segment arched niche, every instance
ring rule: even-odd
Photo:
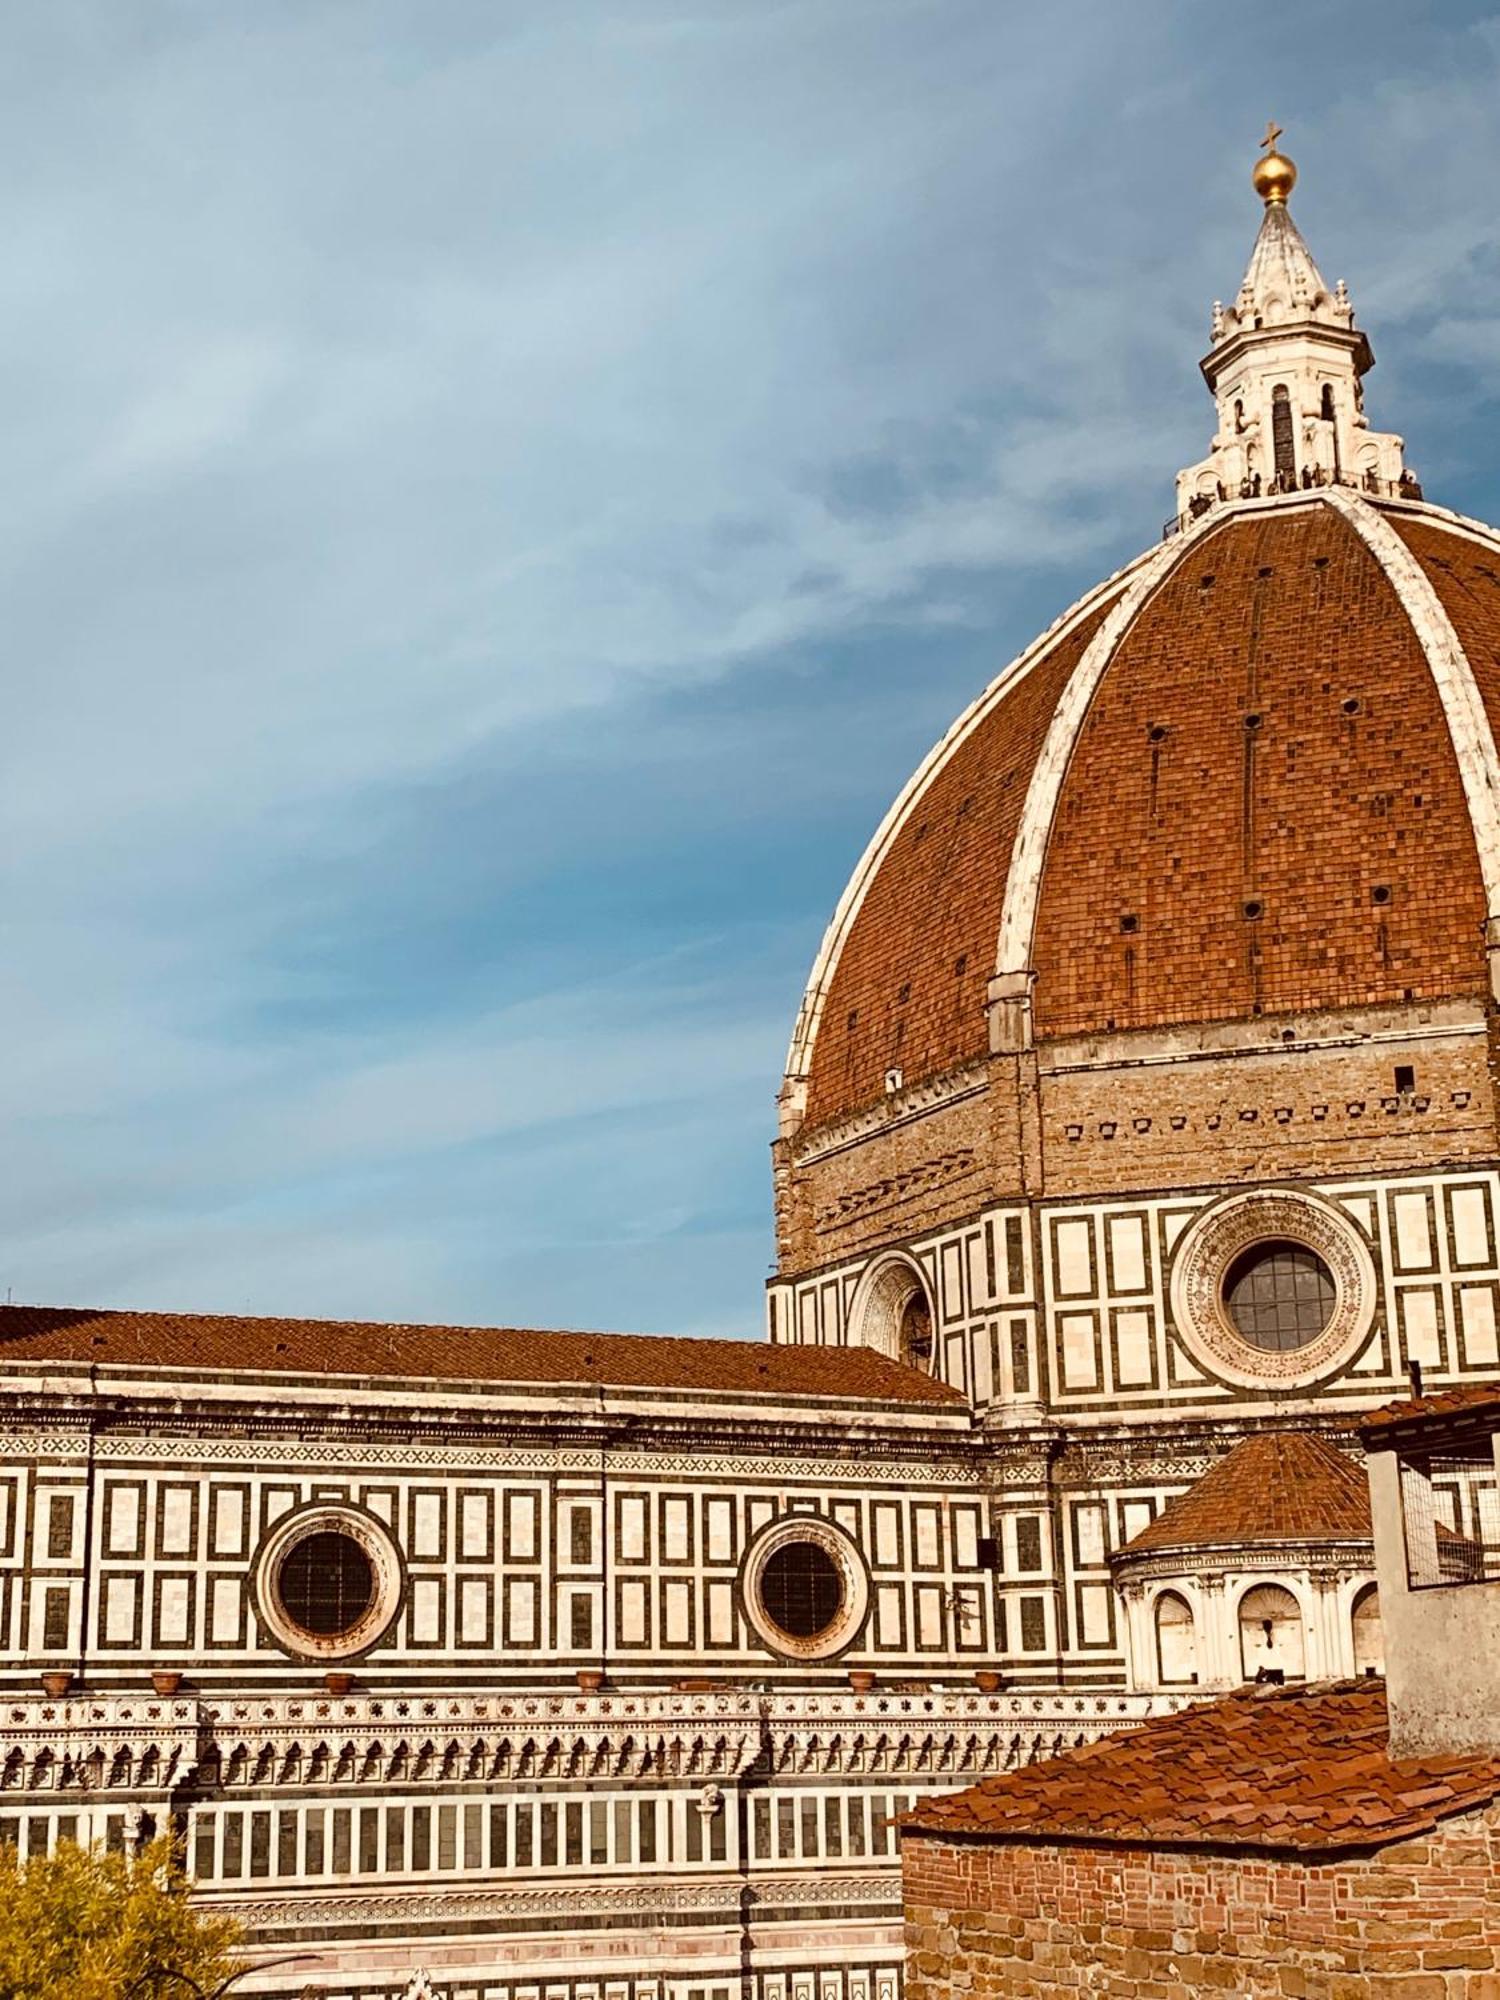
[[[914,1262],[904,1257],[891,1257],[870,1270],[857,1295],[851,1315],[851,1343],[871,1347],[925,1373],[932,1373],[934,1346],[934,1318],[932,1302],[923,1274]]]
[[[1171,1590],[1163,1592],[1156,1598],[1153,1611],[1159,1681],[1164,1686],[1184,1686],[1196,1684],[1198,1678],[1196,1633],[1193,1610],[1184,1597]]]
[[[1304,1623],[1300,1604],[1290,1591],[1278,1585],[1259,1585],[1247,1591],[1240,1602],[1238,1615],[1242,1677],[1247,1681],[1279,1678],[1289,1682],[1305,1678],[1306,1651]]]
[[[1384,1675],[1384,1647],[1377,1585],[1369,1584],[1354,1597],[1351,1613],[1353,1666],[1355,1675]]]

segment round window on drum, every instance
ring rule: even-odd
[[[1263,1352],[1292,1353],[1319,1339],[1327,1329],[1336,1303],[1336,1283],[1327,1265],[1314,1249],[1292,1240],[1275,1240],[1251,1245],[1232,1262],[1224,1278],[1224,1307],[1236,1331],[1249,1345]]]
[[[768,1617],[778,1630],[795,1641],[816,1641],[835,1623],[844,1602],[844,1586],[839,1569],[827,1551],[815,1542],[801,1540],[784,1543],[769,1556],[761,1574],[761,1601]]]

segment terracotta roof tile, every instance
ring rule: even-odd
[[[1500,1758],[1447,1757],[1395,1763],[1388,1756],[1385,1688],[1380,1681],[1363,1680],[1315,1688],[1248,1691],[1161,1719],[919,1807],[901,1821],[909,1833],[974,1840],[1100,1842],[1142,1846],[1196,1846],[1315,1854],[1381,1846],[1432,1828],[1438,1821],[1500,1797]]]
[[[899,1065],[908,1085],[986,1054],[989,1045],[986,1003],[1009,866],[1030,777],[1067,681],[1107,611],[1103,603],[1048,646],[1026,672],[1008,681],[1003,695],[934,771],[882,857],[834,965],[808,1077],[808,1125],[816,1125],[883,1096],[885,1071]]]
[[[280,1373],[537,1384],[584,1384],[963,1408],[960,1392],[866,1348],[837,1348],[641,1335],[11,1306],[0,1308],[0,1366],[54,1362],[251,1374]]]
[[[1312,495],[1269,511],[1228,511],[1137,607],[1078,723],[1045,841],[1031,948],[1036,1036],[1048,1037],[1484,993],[1484,888],[1459,765],[1426,653],[1385,567],[1333,505]],[[1059,703],[1117,591],[1042,648],[937,758],[871,866],[827,977],[806,1085],[808,1129],[882,1099],[885,1073],[899,1067],[907,1086],[988,1054],[986,1006],[1017,830]],[[1492,720],[1500,731],[1500,554],[1435,521],[1389,516],[1426,568],[1455,622]]]
[[[1492,1411],[1500,1417],[1500,1380],[1466,1384],[1413,1399],[1406,1399],[1386,1405],[1367,1415],[1360,1423],[1360,1433],[1368,1446],[1380,1441],[1383,1433],[1397,1426],[1426,1419],[1450,1416],[1480,1416]]]
[[[1160,1515],[1119,1552],[1117,1558],[1181,1549],[1314,1541],[1371,1541],[1372,1531],[1367,1479],[1363,1468],[1322,1438],[1302,1431],[1266,1431],[1244,1438],[1186,1492],[1169,1503]]]
[[[1229,516],[1179,563],[1122,636],[1075,739],[1047,843],[1032,950],[1037,1037],[1481,992],[1484,893],[1461,777],[1432,673],[1410,619],[1379,562],[1330,504]],[[1390,898],[1376,907],[1365,884],[1385,884]],[[1247,928],[1248,897],[1263,919]]]

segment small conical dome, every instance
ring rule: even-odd
[[[1260,316],[1254,323],[1309,317],[1335,317],[1333,296],[1308,247],[1284,203],[1269,202],[1236,300],[1236,312],[1242,321]]]

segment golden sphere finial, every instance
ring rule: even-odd
[[[1252,171],[1252,185],[1267,205],[1284,204],[1296,182],[1297,172],[1294,162],[1277,150],[1277,142],[1282,135],[1282,129],[1269,119],[1266,132],[1260,143],[1265,150]]]

